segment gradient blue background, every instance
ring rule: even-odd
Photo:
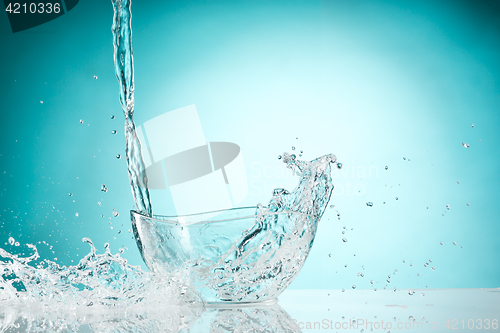
[[[273,187],[293,188],[297,180],[288,174],[276,157],[294,146],[308,159],[334,152],[345,167],[333,173],[336,190],[331,201],[336,207],[325,212],[311,255],[291,288],[384,288],[389,273],[392,277],[388,288],[459,288],[500,287],[500,229],[498,213],[500,133],[500,7],[497,1],[136,1],[132,3],[136,94],[136,120],[138,124],[165,112],[195,103],[208,141],[231,141],[240,145],[248,174],[249,195],[242,205],[268,202]],[[10,236],[23,243],[48,242],[52,247],[38,245],[42,258],[56,259],[60,264],[74,264],[89,251],[81,237],[90,237],[101,250],[107,241],[115,254],[121,246],[129,248],[124,255],[133,264],[143,264],[130,232],[129,211],[133,206],[124,158],[117,160],[115,154],[124,154],[123,117],[118,98],[118,84],[114,74],[111,26],[113,16],[111,1],[81,1],[71,12],[44,25],[15,34],[11,33],[6,14],[0,14],[0,84],[2,125],[0,131],[0,244],[9,251],[22,252],[27,248],[4,244]],[[102,183],[110,189],[107,193],[99,191]],[[121,214],[113,218],[113,209]]]

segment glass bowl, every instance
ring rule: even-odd
[[[199,295],[202,300],[208,303],[244,303],[270,301],[276,299],[294,279],[302,267],[313,243],[319,219],[311,215],[293,211],[272,212],[263,206],[231,209],[183,216],[157,216],[149,217],[131,210],[131,219],[135,238],[143,259],[149,269],[167,282],[173,279],[180,281]]]

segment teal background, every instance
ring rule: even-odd
[[[343,167],[333,173],[336,189],[331,202],[336,207],[325,212],[309,260],[290,288],[403,288],[461,288],[500,287],[500,258],[498,204],[499,185],[500,35],[500,7],[498,1],[136,1],[131,5],[135,67],[136,123],[140,124],[160,114],[195,103],[208,141],[230,141],[240,145],[246,166],[250,194],[242,205],[268,202],[274,187],[292,188],[298,180],[287,173],[276,156],[294,146],[309,160],[329,152],[336,154]],[[28,252],[25,246],[10,246],[6,241],[11,236],[22,244],[48,242],[37,245],[42,257],[73,265],[90,250],[80,239],[90,237],[101,251],[108,241],[114,254],[123,246],[130,263],[143,265],[130,232],[129,210],[134,208],[124,158],[116,159],[115,154],[124,155],[123,117],[118,98],[118,84],[114,74],[111,26],[113,16],[111,1],[81,1],[72,11],[53,21],[13,35],[6,14],[0,14],[0,80],[2,125],[0,131],[0,246],[12,252]],[[102,183],[110,189],[107,193],[100,191]],[[113,218],[113,208],[120,214]]]

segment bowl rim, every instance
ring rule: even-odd
[[[257,205],[255,206],[250,206],[216,210],[212,211],[197,213],[181,215],[172,215],[168,216],[160,215],[152,215],[151,217],[134,210],[130,210],[131,217],[134,218],[137,216],[147,219],[156,223],[162,223],[179,226],[186,226],[200,224],[207,224],[220,223],[245,219],[251,218],[255,218],[256,215],[255,212],[258,207]],[[254,214],[250,215],[240,216],[236,217],[217,220],[207,221],[183,222],[168,220],[169,219],[188,217],[199,215],[201,216],[213,213],[226,212],[242,210],[247,210],[249,209],[254,209]],[[301,212],[289,210],[278,212],[271,212],[265,215],[267,215],[295,214],[309,216],[313,217],[313,214],[309,214]],[[267,208],[267,206],[262,206],[263,208]]]

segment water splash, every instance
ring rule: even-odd
[[[160,304],[164,306],[191,305],[201,304],[196,295],[174,276],[168,281],[159,281],[155,275],[144,271],[138,266],[132,266],[128,264],[126,259],[121,257],[123,250],[116,254],[111,253],[108,245],[103,254],[98,254],[95,247],[90,239],[83,237],[83,241],[90,245],[90,252],[75,266],[63,266],[48,260],[39,261],[40,256],[35,245],[29,244],[25,245],[33,252],[29,257],[22,257],[0,248],[0,308],[7,306],[14,306],[59,309],[68,308],[95,307],[113,308],[126,307],[137,304],[145,305]]]

